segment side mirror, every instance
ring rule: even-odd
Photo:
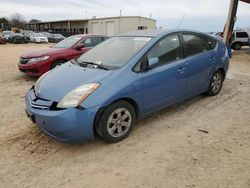
[[[159,58],[155,57],[148,59],[148,69],[154,68],[156,65],[157,67],[157,65],[159,62]]]
[[[83,44],[79,44],[74,48],[79,51],[86,46]]]

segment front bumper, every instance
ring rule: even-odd
[[[94,137],[94,132],[93,127],[95,116],[99,108],[98,106],[93,108],[80,110],[75,108],[72,108],[61,110],[40,109],[40,108],[32,104],[32,96],[34,96],[34,91],[32,88],[26,95],[25,99],[26,105],[26,112],[29,118],[43,130],[47,134],[57,140],[63,142],[80,142],[88,140],[92,140]]]
[[[46,72],[50,69],[51,62],[47,61],[43,61],[45,62],[41,62],[29,64],[28,63],[24,64],[18,63],[18,68],[20,72],[27,74],[34,77],[38,77],[45,73]]]

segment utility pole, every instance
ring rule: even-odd
[[[223,36],[225,45],[226,44],[227,44],[229,39],[229,35],[233,30],[235,22],[237,18],[236,16],[239,0],[231,0],[229,9],[228,16],[224,31]]]

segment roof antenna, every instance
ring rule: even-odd
[[[180,20],[178,25],[177,28],[178,30],[181,25],[185,17],[185,13],[184,13]]]

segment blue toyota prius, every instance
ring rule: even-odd
[[[36,83],[27,93],[25,98],[27,116],[46,133],[57,140],[65,142],[79,142],[92,139],[97,135],[103,140],[107,142],[117,142],[122,140],[128,136],[132,130],[136,120],[144,117],[151,113],[192,96],[204,93],[211,96],[216,95],[220,92],[228,69],[229,60],[228,53],[224,44],[221,40],[203,33],[187,30],[143,30],[118,35],[107,40],[76,59],[70,61],[50,71],[41,77]]]

